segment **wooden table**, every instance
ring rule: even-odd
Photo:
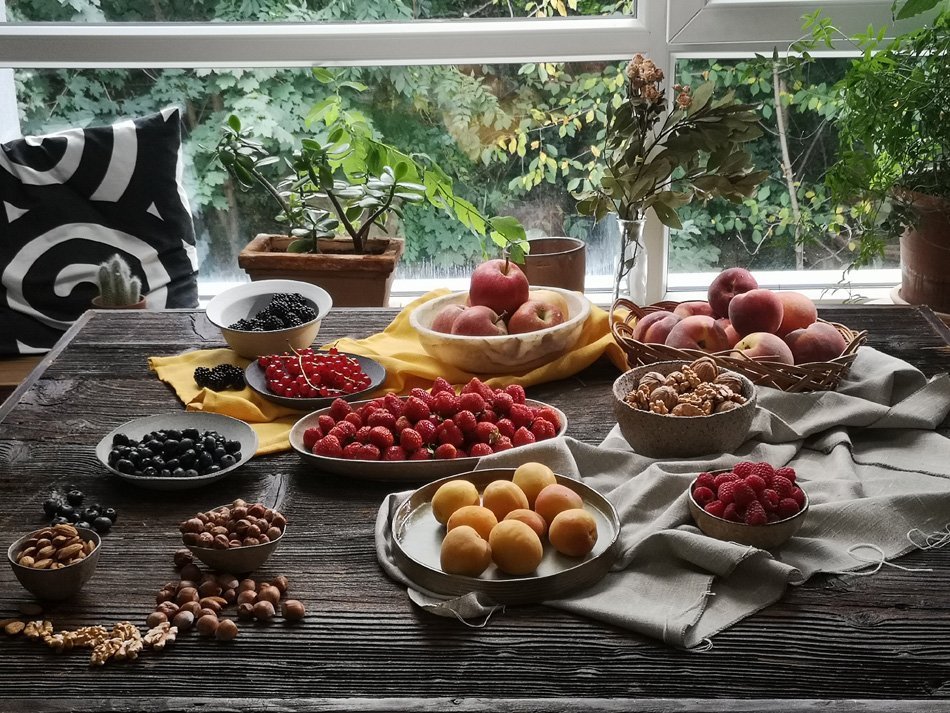
[[[301,627],[246,625],[236,643],[226,645],[187,634],[162,654],[145,652],[138,662],[89,669],[85,651],[56,655],[40,643],[0,635],[0,709],[7,710],[373,710],[540,711],[596,709],[618,711],[818,711],[837,699],[835,710],[950,711],[950,551],[915,552],[901,563],[934,569],[930,574],[886,569],[868,578],[820,577],[789,591],[783,600],[716,636],[710,652],[682,652],[617,628],[541,606],[514,607],[481,630],[420,612],[378,567],[373,550],[373,524],[380,501],[394,487],[319,474],[292,453],[256,458],[218,486],[169,495],[141,490],[107,475],[92,450],[103,434],[130,418],[182,407],[171,390],[147,371],[146,357],[224,344],[201,312],[88,312],[0,410],[0,534],[5,543],[42,523],[41,504],[51,489],[76,483],[90,498],[118,508],[120,519],[105,543],[98,571],[76,599],[47,613],[58,629],[128,619],[142,625],[163,582],[176,578],[171,556],[180,543],[176,524],[189,515],[236,498],[280,500],[293,529],[260,574],[286,574],[310,613]],[[929,375],[950,368],[950,332],[927,308],[877,306],[822,309],[823,317],[870,331],[869,343],[916,364]],[[553,403],[569,414],[571,436],[597,444],[612,426],[608,393],[616,372],[605,363],[565,381],[529,389],[530,396]],[[362,336],[384,328],[396,311],[337,309],[325,319],[321,341],[347,335]],[[0,581],[0,618],[12,615],[28,597],[5,566]]]

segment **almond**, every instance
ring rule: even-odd
[[[62,562],[64,562],[70,559],[83,550],[84,545],[81,543],[74,543],[59,550],[56,555],[56,559]]]

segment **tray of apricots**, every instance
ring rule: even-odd
[[[474,592],[485,593],[498,603],[511,604],[538,602],[559,597],[594,584],[608,572],[616,557],[620,522],[614,506],[603,496],[580,481],[556,474],[542,463],[528,462],[515,469],[487,469],[455,475],[431,482],[410,494],[398,507],[391,521],[395,563],[415,584],[441,594],[458,595]]]

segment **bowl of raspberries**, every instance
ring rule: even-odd
[[[798,482],[795,470],[789,466],[776,468],[766,462],[745,462],[737,463],[732,470],[700,473],[689,486],[688,506],[695,523],[704,534],[718,539],[731,541],[764,549],[777,548],[793,537],[803,524],[809,505],[808,497]]]
[[[322,320],[332,307],[332,299],[327,292],[318,286],[294,280],[262,280],[239,285],[219,293],[207,304],[206,315],[209,321],[219,329],[231,349],[241,356],[252,359],[261,356],[305,349],[313,343],[319,331]]]

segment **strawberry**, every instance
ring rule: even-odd
[[[393,430],[396,434],[400,433],[404,430],[412,427],[412,423],[404,415],[400,415],[396,420]]]
[[[480,457],[490,455],[494,452],[491,446],[486,443],[479,442],[472,445],[469,451],[469,455],[473,457]]]
[[[428,460],[432,459],[432,453],[426,448],[419,448],[409,454],[408,460]]]
[[[395,416],[401,415],[404,407],[404,401],[393,393],[389,393],[384,396],[384,402],[386,409]]]
[[[336,420],[331,416],[327,414],[321,414],[317,420],[317,425],[324,433],[328,433],[336,424]]]
[[[380,459],[381,455],[380,449],[375,445],[371,443],[363,444],[361,451],[361,459],[377,461]]]
[[[470,411],[475,414],[480,414],[487,406],[485,399],[480,394],[472,392],[464,393],[459,396],[459,405],[460,409]]]
[[[524,388],[518,384],[511,384],[503,390],[511,396],[515,404],[525,404],[526,396]]]
[[[410,421],[414,423],[422,419],[428,418],[431,414],[430,406],[420,398],[415,396],[410,396],[405,402],[402,415]]]
[[[536,437],[531,431],[524,427],[517,428],[517,430],[511,440],[513,446],[518,446],[525,445],[536,442]]]
[[[360,415],[355,412],[351,412],[345,416],[344,420],[353,424],[358,429],[364,425],[363,421]]]
[[[418,432],[424,443],[431,443],[434,439],[437,427],[433,421],[429,419],[423,419],[415,423],[414,429]]]
[[[362,452],[363,444],[357,441],[353,441],[345,446],[343,449],[342,457],[348,459],[360,459],[362,456]]]
[[[534,416],[548,421],[553,424],[556,430],[561,426],[558,414],[552,409],[544,407],[534,409]]]
[[[446,419],[436,428],[436,436],[440,444],[451,444],[457,448],[461,446],[465,441],[464,436],[458,426],[454,423],[452,419]]]
[[[502,436],[512,438],[516,430],[514,425],[508,418],[503,418],[498,420],[495,424]]]
[[[369,435],[369,441],[383,452],[394,445],[394,436],[390,430],[382,426],[375,426],[371,428]]]
[[[419,432],[411,428],[407,428],[400,432],[399,437],[399,441],[400,445],[405,451],[410,452],[421,448],[423,444],[423,440]]]
[[[493,394],[490,402],[493,410],[500,414],[508,414],[509,411],[514,402],[511,396],[504,392],[499,390]]]
[[[428,391],[434,396],[438,394],[448,392],[455,396],[455,391],[451,384],[447,380],[442,377],[437,377]]]
[[[342,447],[337,437],[332,435],[326,435],[314,444],[312,451],[315,455],[338,458],[342,457]]]
[[[416,387],[410,390],[410,396],[417,398],[424,402],[427,405],[431,407],[434,398],[427,390]]]
[[[476,424],[475,435],[478,442],[486,444],[491,444],[495,439],[501,435],[499,429],[495,424],[486,422],[480,422]]]
[[[390,429],[394,427],[396,419],[392,413],[385,409],[381,408],[373,411],[365,420],[366,425],[372,427],[381,426]]]
[[[498,419],[496,412],[489,408],[485,408],[479,415],[478,420],[482,422],[496,423]]]
[[[541,419],[537,419],[530,425],[530,430],[538,441],[553,438],[556,436],[555,426],[548,421]]]
[[[354,440],[362,444],[367,443],[369,438],[369,434],[372,428],[368,426],[364,426],[359,428],[354,436]]]
[[[434,453],[434,458],[439,459],[453,459],[457,457],[457,449],[452,443],[443,443],[437,447]]]
[[[492,444],[492,448],[495,453],[507,450],[513,447],[512,441],[507,437],[502,435],[497,438]]]
[[[407,455],[404,449],[400,446],[391,446],[384,451],[382,460],[387,461],[402,461],[407,460]]]
[[[435,396],[433,407],[433,411],[441,416],[449,418],[459,411],[459,397],[452,391],[439,391]]]
[[[478,422],[475,416],[471,411],[465,410],[460,410],[454,415],[452,419],[464,435],[468,436],[474,433]]]

